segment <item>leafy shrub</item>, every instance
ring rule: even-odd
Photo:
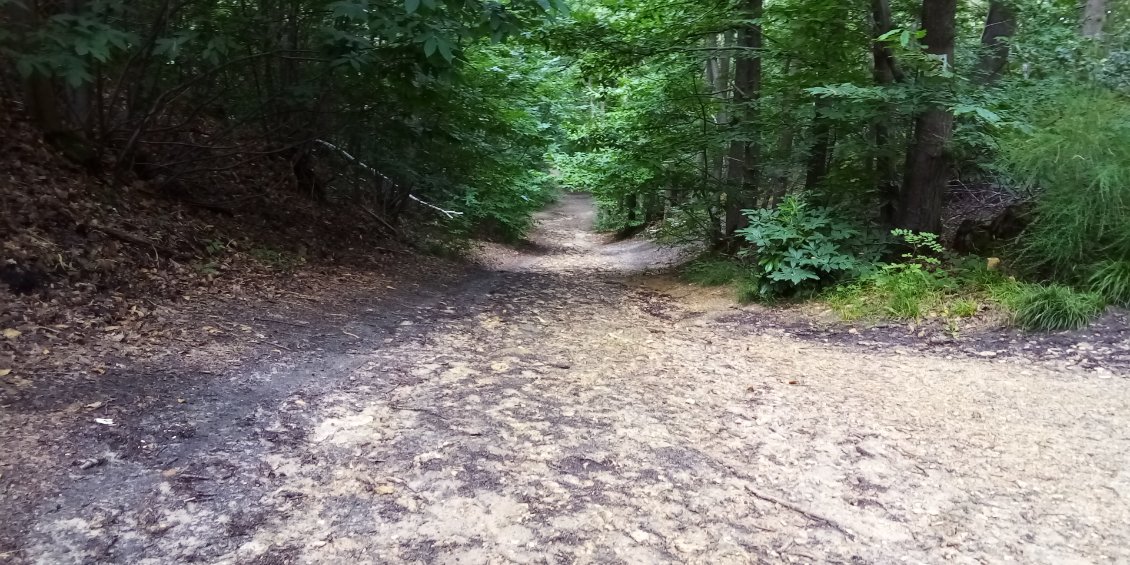
[[[704,286],[720,286],[740,278],[745,268],[733,259],[719,257],[705,256],[690,263],[683,271],[683,276],[687,281]]]
[[[1080,267],[1094,263],[1098,260],[1130,256],[1130,104],[1113,93],[1091,89],[1073,88],[1035,107],[1031,112],[1037,117],[1027,132],[1015,132],[1001,141],[1001,153],[1005,169],[1026,186],[1036,191],[1033,222],[1019,239],[1019,259],[1028,266],[1070,280],[1078,280]]]
[[[1092,291],[1100,295],[1110,303],[1122,306],[1130,305],[1130,261],[1122,260],[1106,261],[1096,265],[1088,282]]]
[[[813,291],[841,279],[857,274],[877,256],[875,244],[870,245],[864,231],[836,217],[831,209],[810,206],[799,198],[789,197],[773,209],[742,210],[750,225],[735,232],[752,246],[742,250],[738,255],[754,257],[758,268],[759,293],[766,298]]]
[[[1024,286],[1013,300],[1014,316],[1014,324],[1023,329],[1035,331],[1047,331],[1077,329],[1085,326],[1101,314],[1104,308],[1102,297],[1096,293],[1079,292],[1067,286],[1059,284],[1041,285],[1030,284]]]

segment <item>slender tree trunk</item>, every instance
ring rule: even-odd
[[[830,106],[830,100],[823,97],[817,97],[814,103],[812,127],[813,145],[808,160],[805,186],[806,190],[813,190],[822,182],[828,171],[832,142],[831,124],[825,110]]]
[[[979,64],[979,77],[983,84],[990,84],[996,81],[1007,67],[1010,48],[1009,39],[1014,35],[1016,27],[1015,10],[1008,0],[992,0],[990,4],[987,18],[981,39],[982,52]]]
[[[713,88],[715,95],[720,102],[719,109],[714,117],[715,124],[717,128],[727,127],[730,118],[727,109],[727,101],[729,97],[731,74],[731,58],[727,56],[721,56],[716,59]],[[726,161],[724,153],[719,151],[714,158],[713,171],[715,182],[721,181],[726,173]],[[723,51],[733,45],[733,32],[720,33],[720,41],[718,45]]]
[[[1098,39],[1102,36],[1104,23],[1107,15],[1107,0],[1086,0],[1083,7],[1083,13],[1081,19],[1081,34],[1085,37]]]
[[[924,110],[916,117],[914,138],[908,151],[903,189],[900,196],[896,219],[897,227],[920,231],[938,233],[941,228],[941,215],[950,173],[950,162],[945,148],[952,135],[953,115],[947,108],[935,105]],[[926,33],[924,40],[925,51],[942,59],[944,65],[953,66],[956,17],[956,0],[923,0],[922,25]]]
[[[874,123],[874,135],[876,152],[875,165],[875,174],[880,201],[880,222],[886,226],[893,226],[899,191],[894,155],[894,149],[889,142],[890,135],[887,112],[877,118]],[[892,51],[882,42],[874,41],[872,45],[873,65],[873,79],[877,85],[888,86],[902,80],[903,76],[897,65]],[[873,36],[878,37],[892,29],[891,12],[888,0],[871,0]]]
[[[760,51],[762,44],[760,23],[744,23],[738,31],[737,44],[742,56],[735,62],[734,90],[732,98],[735,110],[741,117],[737,126],[743,130],[742,139],[733,140],[730,147],[728,179],[730,188],[727,195],[724,234],[729,236],[745,222],[740,210],[750,207],[756,200],[758,186],[760,149],[755,128],[758,117],[757,104],[760,96],[761,76],[761,58]],[[759,19],[762,9],[762,0],[746,0],[743,7],[746,21]]]

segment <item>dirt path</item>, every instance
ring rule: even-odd
[[[924,355],[871,352],[742,331],[729,304],[679,301],[639,285],[641,269],[675,260],[671,253],[637,241],[607,244],[590,232],[591,202],[571,195],[544,214],[529,251],[492,251],[493,270],[471,279],[457,292],[421,299],[384,334],[367,335],[366,346],[299,365],[274,362],[255,374],[230,375],[197,389],[173,392],[162,409],[120,414],[114,427],[86,424],[67,457],[100,454],[107,462],[58,477],[59,494],[14,511],[31,519],[10,559],[35,563],[575,563],[921,562],[1130,563],[1130,379],[1060,371],[1021,359],[944,359]]]

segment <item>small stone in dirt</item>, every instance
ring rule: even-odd
[[[646,543],[650,538],[650,534],[642,530],[637,529],[631,532],[630,535],[637,543]]]
[[[81,470],[85,470],[101,465],[106,462],[105,458],[99,457],[95,458],[90,458],[74,462],[79,468]]]
[[[561,369],[567,369],[571,368],[571,364],[567,362],[561,361],[551,361],[549,364],[550,366]]]
[[[952,337],[944,335],[934,335],[926,342],[931,345],[941,345],[951,343],[955,340]]]
[[[405,320],[401,322],[400,321],[400,326],[409,326],[414,325],[414,322],[409,320]]]
[[[999,354],[995,351],[981,351],[976,353],[979,356],[988,358],[995,357]]]

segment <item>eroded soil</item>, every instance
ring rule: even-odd
[[[532,246],[522,252],[488,249],[491,267],[450,292],[420,293],[415,302],[386,311],[383,324],[344,347],[321,343],[318,355],[276,358],[209,379],[145,373],[147,405],[124,398],[69,419],[43,409],[4,414],[9,429],[59,418],[59,428],[42,434],[38,448],[3,455],[9,468],[58,469],[38,497],[19,489],[5,470],[0,510],[11,517],[0,559],[33,563],[562,563],[933,562],[1114,563],[1130,561],[1130,382],[1120,373],[1099,374],[1016,355],[994,357],[941,355],[928,350],[888,350],[750,329],[753,309],[658,292],[641,271],[676,261],[678,255],[635,240],[608,244],[590,232],[591,202],[571,195],[543,215]],[[94,418],[114,418],[113,427],[93,422]]]

